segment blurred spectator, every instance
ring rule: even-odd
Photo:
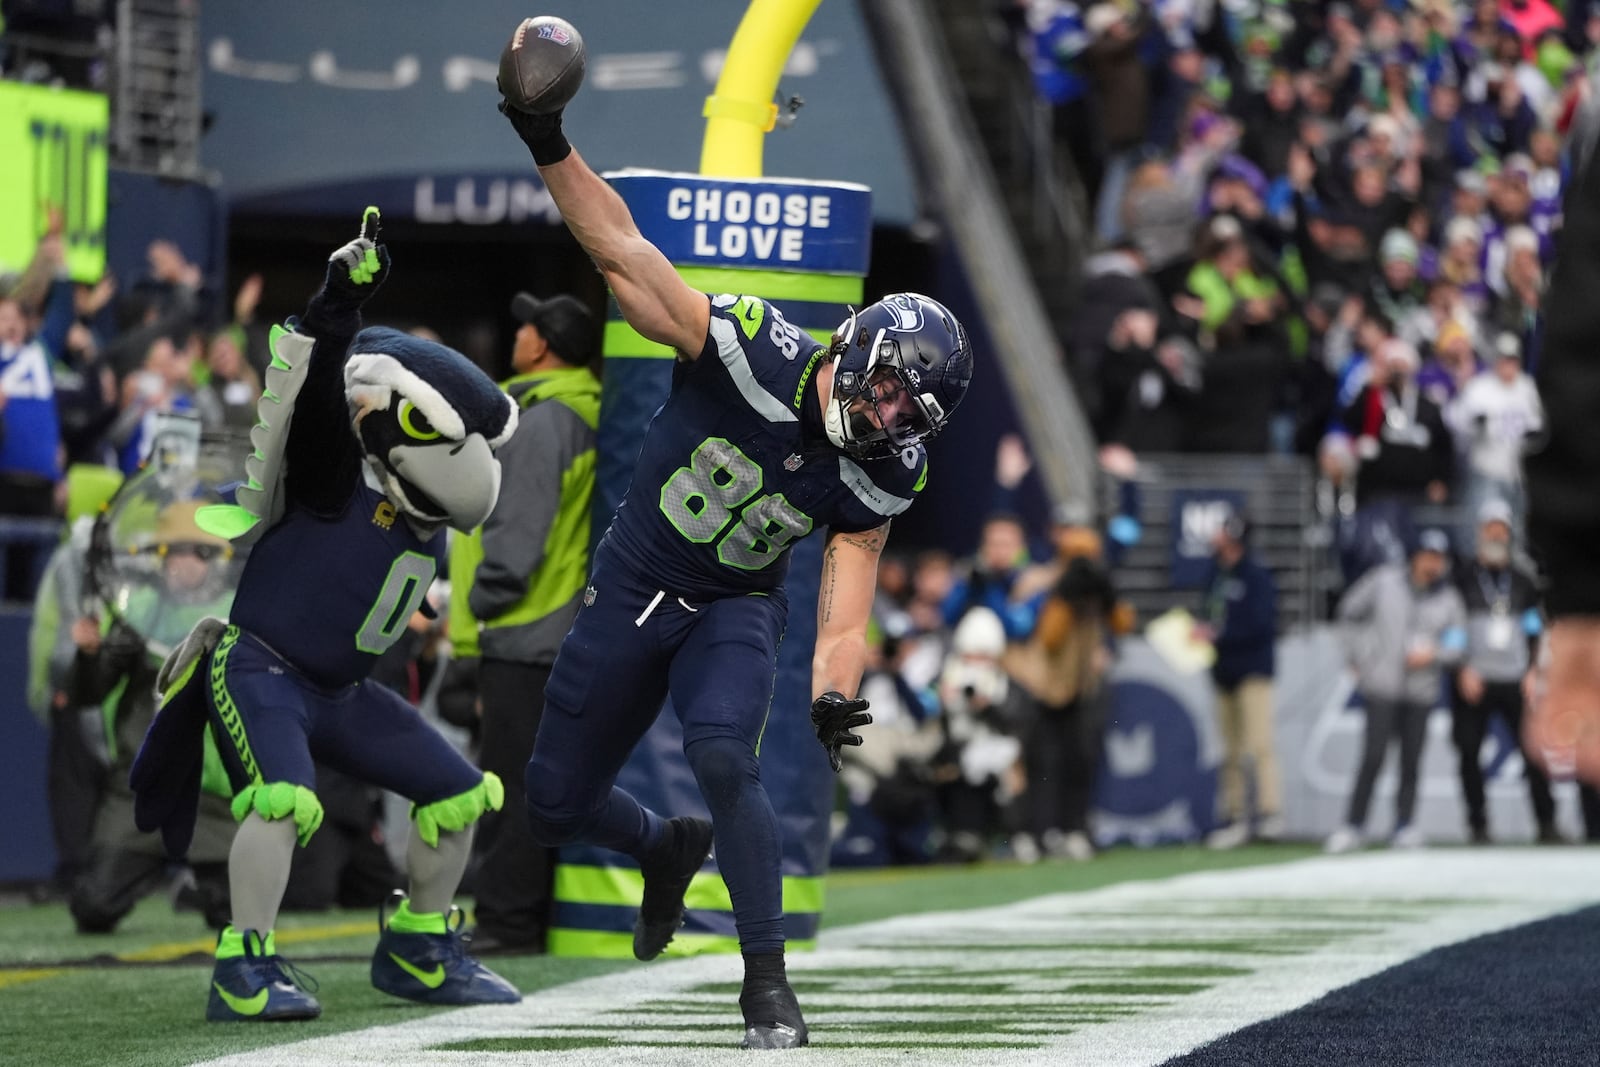
[[[1287,173],[1290,153],[1299,136],[1302,109],[1296,93],[1292,72],[1280,66],[1272,70],[1262,93],[1247,98],[1240,107],[1240,116],[1244,131],[1239,150],[1248,158],[1259,164],[1266,177],[1276,180]]]
[[[1511,28],[1524,58],[1533,58],[1533,44],[1546,30],[1563,28],[1564,22],[1561,14],[1545,0],[1502,0],[1499,9],[1499,18]]]
[[[1517,225],[1507,231],[1503,245],[1505,258],[1500,276],[1502,287],[1492,302],[1487,324],[1491,329],[1508,332],[1515,335],[1526,356],[1529,343],[1536,339],[1544,282],[1539,239],[1533,230],[1525,225]]]
[[[1524,151],[1536,122],[1536,115],[1514,70],[1508,70],[1499,62],[1492,60],[1478,64],[1466,85],[1467,115],[1473,137],[1495,156],[1501,158],[1512,152]]]
[[[73,316],[73,290],[70,282],[58,281],[51,286],[42,324],[37,322],[30,308],[13,292],[0,294],[0,517],[40,519],[55,515],[57,486],[62,474],[61,437],[54,390],[53,359],[64,347]],[[30,601],[47,550],[37,538],[0,540],[5,570],[0,576],[0,599]],[[36,261],[53,274],[62,261],[60,233],[54,231],[41,240]]]
[[[257,402],[262,393],[262,383],[255,369],[245,358],[243,331],[230,325],[211,334],[205,349],[203,381],[195,392],[195,407],[206,427],[243,435],[247,434],[255,423]]]
[[[29,668],[28,697],[30,708],[49,730],[46,783],[56,867],[44,895],[65,899],[86,863],[92,829],[107,775],[103,717],[99,707],[75,704],[70,690],[77,647],[73,639],[74,626],[89,599],[87,568],[93,527],[100,508],[112,498],[122,480],[117,471],[82,463],[69,468],[66,477],[67,498],[65,535],[48,561],[33,601],[28,653]]]
[[[1438,267],[1438,278],[1456,287],[1467,310],[1476,316],[1488,310],[1491,292],[1481,270],[1484,238],[1482,225],[1473,214],[1457,214],[1446,224]]]
[[[1521,457],[1526,440],[1543,428],[1543,411],[1534,381],[1521,367],[1521,342],[1514,333],[1502,332],[1494,340],[1494,363],[1468,381],[1448,410],[1451,425],[1467,458],[1465,497],[1473,511],[1492,498],[1510,502],[1518,529],[1522,527],[1523,497],[1521,481]]]
[[[955,628],[938,687],[942,744],[932,758],[931,773],[945,835],[938,857],[955,862],[971,862],[983,858],[997,837],[1010,836],[1015,819],[1014,802],[1025,790],[1025,778],[1021,768],[1022,745],[1017,736],[1016,696],[1000,663],[1006,649],[1006,634],[998,614],[980,605],[967,612]]]
[[[1201,165],[1181,165],[1159,158],[1145,159],[1132,171],[1124,199],[1122,213],[1127,240],[1138,249],[1145,268],[1164,299],[1180,289],[1192,263],[1192,236],[1203,185],[1204,170]],[[1079,336],[1095,344],[1105,336],[1103,330],[1084,330]]]
[[[117,449],[118,463],[125,474],[133,472],[147,457],[157,429],[164,417],[176,414],[199,417],[192,378],[197,357],[197,338],[188,328],[180,328],[171,333],[158,335],[151,340],[138,372],[123,379],[121,411],[108,432],[108,438]]]
[[[188,337],[198,322],[203,276],[199,267],[187,260],[180,249],[170,241],[156,240],[147,249],[148,275],[125,289],[115,304],[118,335],[106,346],[105,359],[121,379],[131,376],[143,366],[153,342],[162,337]]]
[[[1426,300],[1426,291],[1419,274],[1420,249],[1415,238],[1404,229],[1394,228],[1384,234],[1379,251],[1379,271],[1373,276],[1370,292],[1374,308],[1399,328],[1422,311]]]
[[[1080,57],[1089,40],[1084,24],[1081,6],[1073,0],[1024,0],[1024,15],[1028,38],[1024,51],[1038,94],[1051,105],[1054,136],[1069,152],[1085,189],[1092,191],[1099,187],[1101,163],[1094,149],[1094,120],[1089,107],[1089,85],[1082,68]]]
[[[1340,416],[1340,427],[1350,439],[1358,465],[1357,498],[1361,506],[1391,498],[1406,503],[1445,502],[1454,468],[1454,447],[1439,407],[1421,393],[1415,382],[1421,366],[1414,345],[1390,337],[1369,358],[1367,381]]]
[[[115,375],[103,357],[104,342],[93,323],[115,294],[115,280],[108,275],[94,286],[75,285],[73,298],[75,318],[64,337],[64,344],[52,366],[55,394],[66,463],[105,463],[109,459],[104,439],[105,431],[116,416],[117,397]]]
[[[1543,241],[1548,242],[1555,230],[1559,228],[1562,214],[1561,199],[1563,184],[1563,145],[1559,135],[1550,125],[1542,125],[1530,136],[1529,155],[1530,224]]]
[[[1336,372],[1340,367],[1330,364],[1329,335],[1349,301],[1354,313],[1360,311],[1359,297],[1352,301],[1336,283],[1322,282],[1314,287],[1300,310],[1306,330],[1306,353],[1293,367],[1291,380],[1295,414],[1294,452],[1314,456],[1319,443],[1335,413],[1338,393]]]
[[[944,605],[956,588],[957,582],[954,562],[948,553],[940,549],[928,549],[918,554],[913,561],[911,596],[906,608],[913,630],[920,633],[936,633],[945,627]]]
[[[1085,384],[1094,381],[1100,369],[1103,348],[1115,323],[1129,310],[1158,310],[1163,302],[1159,291],[1146,275],[1148,262],[1138,243],[1125,237],[1106,250],[1089,257],[1084,266],[1085,279],[1077,301],[1080,311],[1074,318],[1068,343],[1072,360]]]
[[[1476,355],[1471,331],[1457,319],[1449,319],[1440,326],[1433,344],[1432,356],[1418,374],[1417,384],[1424,396],[1438,406],[1446,413],[1448,421],[1452,411],[1451,403],[1483,368]]]
[[[1153,310],[1134,308],[1122,312],[1113,322],[1097,359],[1099,408],[1095,422],[1096,435],[1102,443],[1122,445],[1136,452],[1180,451],[1187,439],[1188,406],[1199,386],[1199,357],[1193,345],[1181,336],[1158,337],[1159,320]]]
[[[109,933],[146,893],[163,882],[168,862],[160,836],[136,829],[127,773],[157,709],[156,677],[164,657],[203,616],[226,617],[233,590],[227,576],[232,550],[228,542],[202,531],[194,520],[198,503],[182,501],[166,505],[156,519],[153,541],[142,548],[159,559],[159,577],[153,586],[135,586],[112,617],[78,616],[71,631],[77,653],[69,675],[70,704],[77,706],[105,705],[104,742],[111,768],[94,825],[86,866],[74,884],[69,905],[79,933]],[[208,925],[220,930],[230,919],[226,864],[235,826],[229,807],[231,790],[208,733],[206,769],[194,837],[186,856],[193,873],[195,900]]]
[[[894,552],[886,552],[880,557],[877,575],[877,585],[872,612],[873,624],[880,633],[899,635],[912,631],[912,624],[908,610],[912,595],[912,569],[905,556]]]
[[[1427,113],[1422,122],[1420,160],[1425,187],[1432,196],[1429,202],[1434,204],[1442,196],[1448,196],[1457,175],[1474,164],[1478,155],[1472,142],[1470,127],[1463,114],[1460,87],[1456,82],[1440,80],[1429,87]]]
[[[922,863],[933,859],[936,807],[931,762],[944,742],[931,691],[926,702],[906,680],[901,668],[913,642],[877,630],[869,635],[866,666],[859,693],[870,702],[874,718],[871,743],[842,750],[844,765],[840,776],[846,798],[846,822],[832,844],[830,863],[835,866],[877,866]]]
[[[974,607],[987,607],[1002,620],[1009,638],[1018,639],[1024,636],[1032,621],[1030,614],[1012,604],[1012,587],[1028,560],[1026,535],[1021,519],[1012,514],[996,514],[986,520],[981,530],[979,548],[964,574],[956,577],[943,603],[942,612],[944,625],[954,626]]]
[[[1453,686],[1453,737],[1460,756],[1459,768],[1471,842],[1490,843],[1480,751],[1492,717],[1500,716],[1520,751],[1523,710],[1522,682],[1531,665],[1534,647],[1542,629],[1535,578],[1516,564],[1513,557],[1513,512],[1504,501],[1490,500],[1478,509],[1475,557],[1456,575],[1456,584],[1465,606],[1467,621],[1467,649]],[[1525,774],[1541,843],[1559,842],[1549,781],[1536,760],[1524,752]]]
[[[1082,860],[1093,857],[1088,821],[1104,726],[1104,682],[1111,666],[1110,643],[1114,633],[1131,628],[1131,610],[1118,610],[1114,586],[1102,560],[1102,542],[1087,513],[1070,504],[1060,506],[1053,525],[1055,559],[1019,580],[1018,594],[1038,602],[1038,622],[1029,638],[1006,651],[1006,669],[1026,700],[1030,725],[1024,755],[1028,779],[1029,826],[1035,843],[1047,853]]]
[[[1389,564],[1372,569],[1346,592],[1337,609],[1349,656],[1365,706],[1366,721],[1362,757],[1352,794],[1346,823],[1329,836],[1324,848],[1332,854],[1362,847],[1371,794],[1391,741],[1398,737],[1400,782],[1392,844],[1396,847],[1420,847],[1427,843],[1413,821],[1418,775],[1429,715],[1443,694],[1443,669],[1458,662],[1466,647],[1465,613],[1459,592],[1447,581],[1451,545],[1445,531],[1431,527],[1420,534],[1408,564]]]
[[[1140,39],[1149,23],[1143,6],[1130,10],[1105,0],[1085,9],[1083,25],[1090,39],[1081,57],[1091,85],[1091,101],[1099,122],[1100,146],[1105,158],[1099,190],[1094,195],[1096,236],[1103,242],[1111,242],[1121,235],[1123,199],[1129,176],[1135,164],[1135,154],[1145,140],[1150,107],[1150,77],[1139,50]]]
[[[1250,550],[1250,523],[1237,512],[1221,523],[1213,542],[1214,556],[1207,575],[1196,637],[1214,646],[1217,655],[1211,670],[1224,749],[1221,773],[1222,825],[1208,836],[1207,845],[1219,849],[1234,848],[1254,838],[1275,840],[1283,835],[1282,788],[1273,735],[1273,684],[1277,630],[1277,589],[1272,573],[1255,560]],[[1247,784],[1253,785],[1254,806],[1247,805]]]
[[[1391,187],[1385,163],[1376,157],[1377,149],[1370,138],[1359,137],[1352,140],[1347,149],[1351,168],[1345,204],[1350,222],[1361,231],[1365,247],[1370,250],[1378,250],[1383,236],[1392,229],[1402,227],[1409,212],[1412,196]]]
[[[1189,274],[1186,294],[1173,299],[1177,310],[1197,323],[1202,354],[1199,391],[1192,400],[1188,428],[1188,449],[1196,452],[1265,453],[1270,445],[1270,425],[1287,365],[1287,338],[1282,319],[1288,301],[1270,275],[1256,271],[1241,224],[1230,214],[1213,217],[1199,243],[1198,261]]]

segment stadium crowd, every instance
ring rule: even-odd
[[[1100,440],[1140,450],[1314,455],[1354,533],[1348,580],[1383,557],[1383,530],[1409,532],[1408,513],[1417,506],[1457,504],[1464,535],[1482,502],[1504,499],[1520,521],[1523,507],[1517,460],[1523,440],[1540,428],[1541,413],[1529,372],[1538,364],[1542,300],[1566,173],[1562,139],[1586,87],[1586,63],[1600,20],[1579,4],[1562,13],[1543,0],[1380,2],[1095,3],[1030,0],[1013,8],[1019,41],[1093,204],[1096,241],[1069,351]]]

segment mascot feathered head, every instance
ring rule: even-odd
[[[467,533],[487,519],[497,499],[502,471],[492,452],[510,437],[517,423],[517,405],[483,371],[450,347],[385,327],[370,327],[355,335],[344,370],[346,394],[357,434],[368,463],[397,508],[423,523],[445,523]]]

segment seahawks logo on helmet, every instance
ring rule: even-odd
[[[913,294],[902,293],[885,298],[881,303],[894,318],[894,323],[888,328],[901,332],[915,332],[921,328],[924,321],[922,308]]]

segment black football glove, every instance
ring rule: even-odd
[[[380,213],[376,207],[367,207],[364,213],[360,235],[334,252],[329,258],[326,277],[322,290],[315,299],[326,311],[345,312],[357,310],[375,293],[387,276],[390,266],[389,255],[385,246],[377,243],[380,226]]]
[[[546,166],[561,162],[570,154],[571,148],[562,131],[562,110],[544,114],[534,114],[522,111],[512,106],[503,98],[496,107],[506,117],[529,150],[538,166]],[[497,77],[497,89],[501,85]]]
[[[811,717],[817,737],[826,750],[832,770],[837,773],[842,769],[841,747],[845,745],[860,746],[864,739],[851,731],[873,722],[872,716],[865,710],[870,706],[868,700],[847,698],[837,691],[827,691],[813,702]]]

